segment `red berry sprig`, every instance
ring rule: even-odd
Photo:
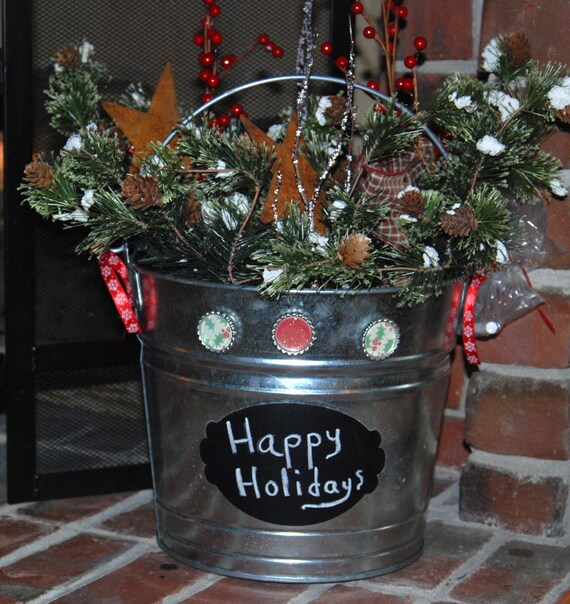
[[[193,36],[193,44],[201,49],[197,57],[201,68],[198,74],[198,78],[206,87],[205,91],[201,98],[203,105],[214,98],[216,90],[225,74],[238,63],[244,59],[257,48],[262,48],[271,53],[273,57],[278,58],[282,57],[284,53],[283,48],[277,44],[265,33],[260,34],[255,41],[238,56],[232,53],[221,55],[220,48],[224,40],[223,34],[214,27],[214,21],[222,14],[222,10],[216,0],[203,0],[206,11],[206,15],[201,20],[201,30]],[[230,124],[232,117],[237,118],[245,112],[240,104],[234,104],[229,113],[223,114],[211,120],[212,127],[225,128]]]
[[[413,96],[415,105],[417,108],[417,82],[416,71],[422,51],[427,47],[427,39],[422,36],[417,36],[413,42],[416,52],[404,57],[404,66],[411,71],[410,76],[395,78],[396,52],[400,31],[405,24],[405,20],[409,14],[408,8],[402,5],[401,0],[382,0],[382,26],[379,30],[367,12],[362,0],[354,0],[351,6],[351,11],[354,15],[362,17],[366,23],[361,31],[364,38],[374,40],[380,47],[385,57],[386,67],[386,75],[389,94],[393,95],[397,92],[407,93]],[[346,57],[341,56],[334,58],[334,63],[340,70],[345,71],[348,64]],[[321,44],[321,52],[326,55],[331,55],[333,51],[332,45],[328,42]],[[371,80],[366,84],[370,89],[379,90],[379,85],[376,80]]]

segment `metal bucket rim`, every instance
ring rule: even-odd
[[[142,273],[168,281],[199,287],[206,287],[214,289],[232,289],[238,291],[247,291],[256,293],[263,297],[264,293],[258,291],[258,287],[253,285],[240,285],[205,279],[201,279],[188,277],[145,267],[131,261],[128,264],[130,269],[138,273]],[[298,289],[293,289],[283,293],[282,296],[295,295],[333,295],[342,296],[369,295],[396,294],[403,289],[399,287],[377,287],[375,288],[349,289],[336,288],[334,289],[314,289],[310,288]]]

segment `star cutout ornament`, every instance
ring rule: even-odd
[[[141,159],[148,151],[148,145],[152,142],[161,142],[172,132],[179,120],[179,109],[176,97],[174,79],[171,62],[168,62],[161,75],[147,111],[142,111],[128,107],[112,101],[103,101],[103,107],[130,142],[134,149],[131,165],[131,171],[135,170],[140,163]]]
[[[261,215],[261,221],[265,224],[270,222],[274,219],[276,213],[278,219],[282,219],[286,214],[291,203],[298,203],[301,211],[306,211],[305,205],[298,190],[293,155],[296,143],[298,121],[296,113],[292,113],[283,143],[279,145],[245,116],[241,114],[240,118],[250,138],[258,145],[263,143],[277,154],[272,169],[273,176]],[[319,175],[310,165],[307,159],[300,152],[297,156],[301,183],[304,189],[306,198],[310,200],[314,194],[319,179]],[[320,194],[315,207],[315,230],[321,234],[325,234],[326,228],[322,217],[323,198]],[[278,186],[278,173],[281,173],[281,185],[278,190],[277,199],[275,199],[275,191]]]

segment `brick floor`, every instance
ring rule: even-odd
[[[555,604],[570,601],[570,551],[568,539],[522,536],[510,532],[461,521],[458,516],[458,472],[443,469],[435,476],[434,495],[429,508],[424,553],[416,562],[398,572],[366,580],[334,584],[295,584],[240,580],[197,570],[169,557],[159,549],[154,538],[154,518],[149,491],[48,502],[0,506],[0,604],[24,603],[45,604],[52,602],[67,604],[176,604],[181,603],[204,604],[230,603],[265,604],[342,604],[348,602],[368,604]]]

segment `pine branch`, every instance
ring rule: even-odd
[[[408,149],[416,138],[422,133],[423,129],[421,118],[418,114],[411,114],[396,109],[396,101],[392,100],[388,104],[384,113],[374,110],[368,112],[362,125],[357,130],[363,141],[363,154],[368,164],[375,163],[387,157],[395,155]]]
[[[98,84],[90,70],[80,67],[70,71],[66,70],[52,75],[49,81],[49,88],[45,92],[47,99],[45,106],[50,119],[50,125],[57,131],[66,136],[85,130],[88,125],[97,121],[97,114],[101,99],[101,95],[98,88]]]

